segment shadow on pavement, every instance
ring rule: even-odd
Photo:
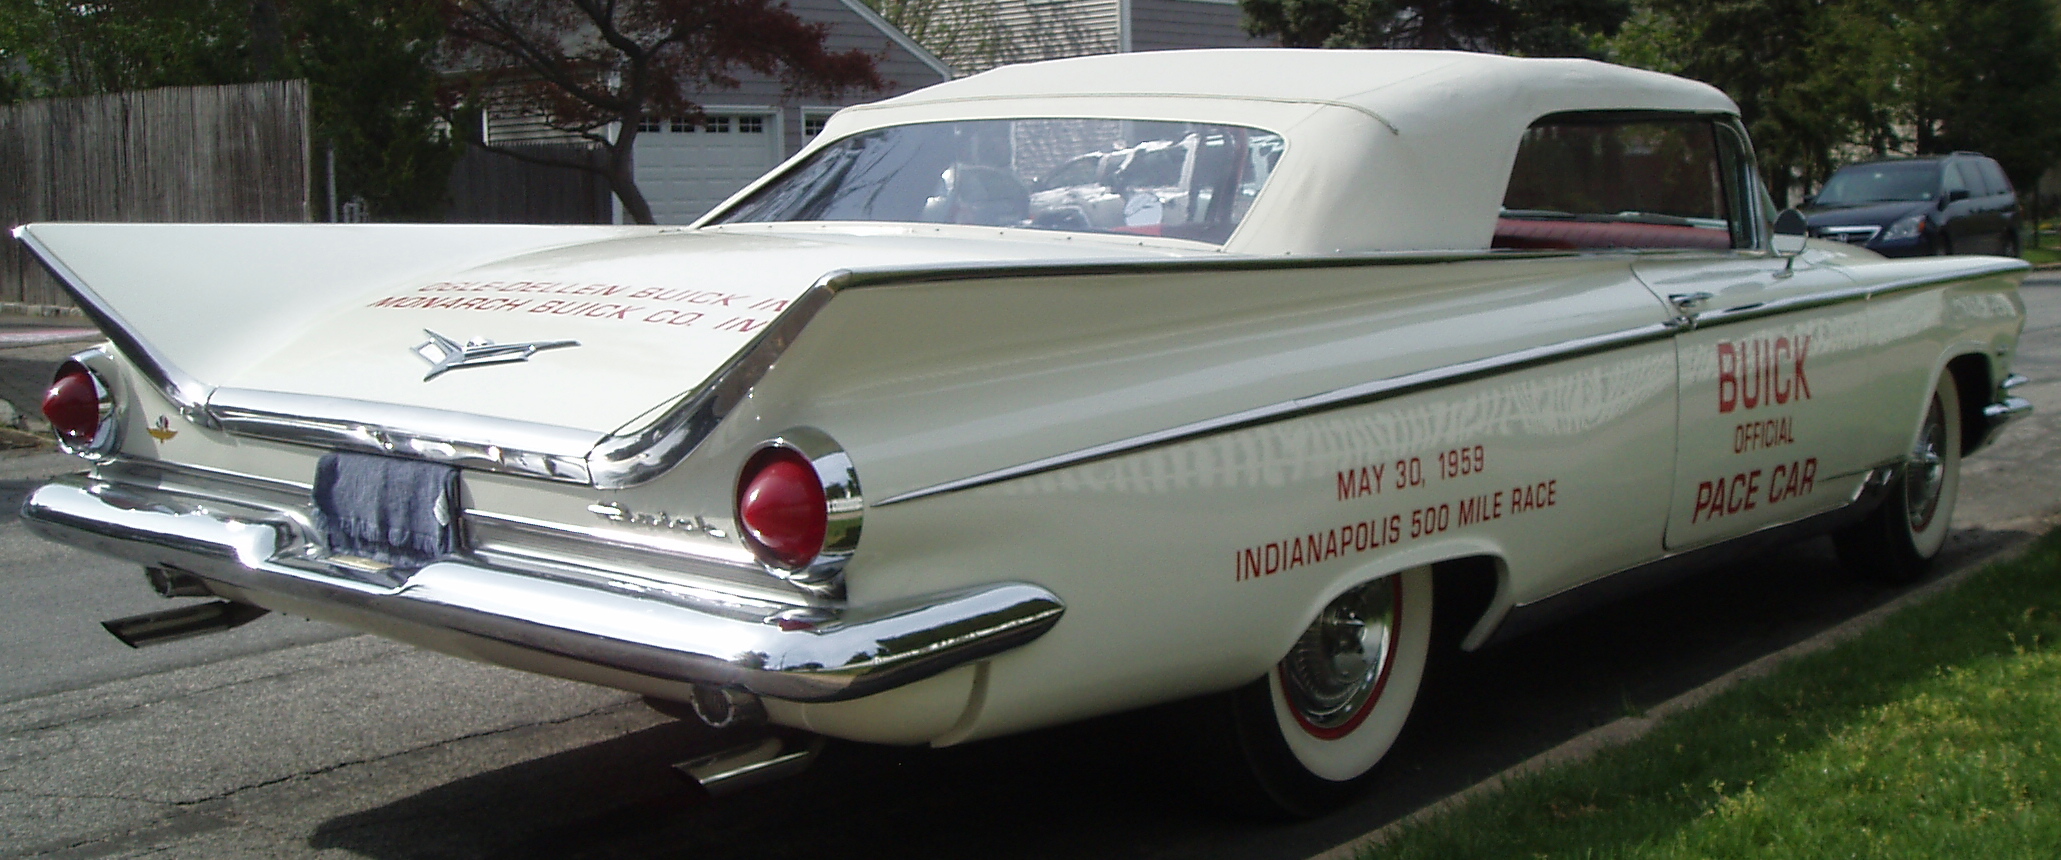
[[[786,782],[711,801],[666,766],[709,744],[706,729],[674,723],[439,786],[398,802],[333,819],[319,828],[309,845],[380,858],[532,856],[750,858],[815,857],[1084,857],[1303,858],[1344,842],[1605,723],[1653,705],[1895,598],[1903,589],[1856,580],[1839,567],[1826,539],[1776,549],[1626,600],[1478,654],[1459,656],[1428,683],[1375,793],[1326,819],[1290,825],[1264,824],[1227,815],[1202,802],[1183,785],[1153,724],[1168,712],[1148,711],[942,751],[833,744],[810,771]],[[1954,534],[1939,567],[1945,571],[2029,537],[2019,532],[1965,530]]]

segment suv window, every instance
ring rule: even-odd
[[[1527,249],[1669,248],[1723,249],[1753,245],[1754,227],[1733,221],[1743,194],[1741,159],[1734,136],[1720,134],[1717,121],[1705,116],[1605,113],[1552,115],[1535,122],[1521,140],[1492,244],[1496,248]]]
[[[1864,163],[1841,168],[1831,176],[1815,199],[1817,206],[1848,206],[1881,202],[1935,200],[1940,188],[1940,165],[1933,160]]]
[[[1948,164],[1943,173],[1942,188],[1943,196],[1950,198],[1953,191],[1960,190],[1967,190],[1971,196],[1979,193],[1980,181],[1970,181],[1977,179],[1969,172],[1964,172],[1965,163]]]
[[[2015,191],[2006,174],[1997,162],[1988,158],[1982,158],[1974,161],[1981,173],[1987,178],[1991,194],[2015,194]]]

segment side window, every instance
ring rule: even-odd
[[[1963,163],[1950,163],[1943,166],[1942,197],[1950,197],[1951,193],[1958,190],[1966,191],[1972,196],[1976,194],[1976,189],[1981,186],[1970,182],[1972,177],[1962,172]]]
[[[2015,191],[2007,176],[1998,163],[1991,159],[1984,158],[1975,162],[1978,168],[1987,179],[1991,194],[2015,194]]]
[[[1759,229],[1743,215],[1750,173],[1740,144],[1711,117],[1647,113],[1586,113],[1552,115],[1535,122],[1521,140],[1492,243],[1495,249],[1724,249],[1753,246]]]

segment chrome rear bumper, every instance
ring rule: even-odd
[[[760,695],[802,702],[840,701],[892,689],[1027,643],[1051,628],[1064,611],[1055,594],[1032,584],[1004,583],[877,606],[793,606],[614,574],[572,575],[507,570],[472,559],[443,560],[423,568],[398,587],[380,587],[335,574],[296,512],[75,475],[41,486],[25,501],[22,516],[43,537],[145,565],[178,569],[257,597],[274,593],[302,605],[335,606],[344,617],[367,612],[426,627],[458,632],[584,663],[662,680],[739,687]]]

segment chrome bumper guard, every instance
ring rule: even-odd
[[[1031,642],[1056,624],[1065,608],[1049,590],[1025,583],[1004,583],[877,606],[855,607],[794,606],[622,576],[580,576],[506,570],[471,559],[442,560],[424,567],[397,588],[373,585],[336,575],[296,512],[75,475],[57,479],[32,492],[21,513],[31,529],[44,537],[141,564],[182,570],[256,595],[275,594],[465,634],[657,679],[741,688],[763,696],[803,702],[843,701],[892,689]]]
[[[2026,399],[2000,393],[1996,400],[1983,408],[1983,414],[1988,424],[1985,440],[1993,438],[1995,433],[2010,423],[2031,414],[2035,407]],[[2000,392],[2007,392],[2025,384],[2029,381],[2025,376],[2011,373],[1999,386]]]

